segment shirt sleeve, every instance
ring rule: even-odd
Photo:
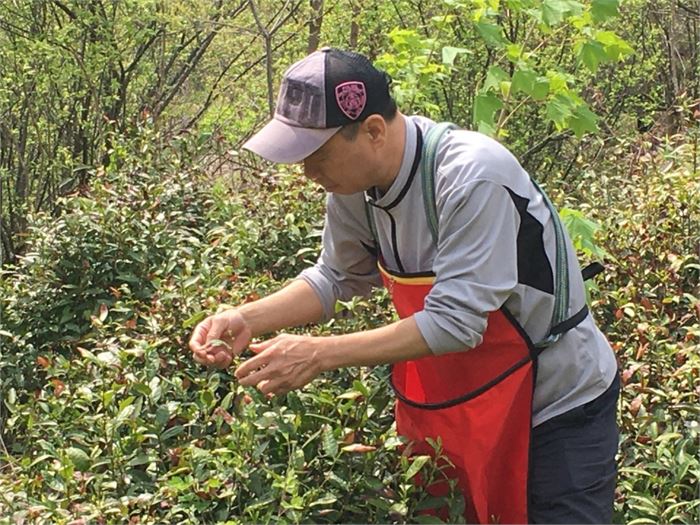
[[[316,264],[304,270],[297,278],[304,280],[309,284],[318,296],[323,307],[325,321],[335,316],[335,304],[337,300],[348,300],[356,296],[368,296],[372,288],[381,284],[381,280],[377,267],[377,259],[373,253],[374,241],[368,225],[364,209],[364,194],[358,194],[347,196],[341,196],[330,193],[328,197],[322,240],[322,251]]]
[[[423,337],[434,355],[472,348],[481,343],[489,313],[501,307],[517,285],[518,280],[517,259],[517,239],[520,217],[510,196],[503,186],[490,180],[472,180],[465,183],[452,185],[439,206],[439,236],[436,257],[433,264],[436,279],[422,311],[415,314],[414,318]],[[480,169],[489,169],[481,165]]]

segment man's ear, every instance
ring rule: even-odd
[[[361,132],[367,134],[371,145],[375,147],[381,147],[387,142],[387,124],[384,118],[381,115],[375,114],[366,118],[362,123]]]

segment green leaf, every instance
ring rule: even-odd
[[[454,62],[457,55],[471,53],[471,51],[465,48],[445,46],[442,50],[442,62],[447,65],[454,66]]]
[[[523,55],[524,50],[522,45],[517,43],[511,43],[506,46],[506,51],[508,59],[512,62],[516,63],[520,60]]]
[[[474,107],[474,122],[479,126],[479,130],[488,134],[492,134],[495,132],[494,121],[494,112],[503,107],[503,102],[497,97],[490,93],[483,93],[475,96]]]
[[[514,93],[522,92],[528,95],[530,95],[534,89],[537,78],[537,73],[532,70],[523,68],[515,71],[512,80],[512,89]]]
[[[576,249],[588,256],[600,259],[606,258],[609,254],[602,248],[597,245],[595,237],[596,232],[600,229],[600,225],[596,222],[586,217],[581,211],[568,208],[563,208],[559,210],[559,214],[565,227],[569,234]]]
[[[491,66],[488,70],[484,84],[483,91],[488,91],[494,88],[499,92],[500,88],[501,82],[510,80],[510,76],[506,71],[501,68],[497,66]]]
[[[169,439],[177,436],[183,433],[185,429],[182,425],[176,425],[163,432],[160,436],[161,441],[165,442]]]
[[[77,470],[82,471],[88,471],[92,463],[90,458],[87,453],[83,450],[79,448],[75,447],[70,447],[66,450],[66,454],[68,458],[73,464]]]
[[[44,461],[48,459],[52,459],[54,457],[48,454],[44,454],[35,458],[29,466],[29,468],[31,468]]]
[[[163,428],[170,418],[170,410],[167,404],[162,404],[156,409],[155,419],[158,424]]]
[[[634,53],[634,49],[624,40],[611,31],[601,31],[596,34],[595,39],[603,45],[605,49],[605,52],[610,60],[615,61],[620,60],[629,55]]]
[[[503,48],[506,42],[502,32],[502,28],[498,25],[480,22],[475,24],[477,30],[487,45],[496,48]]]
[[[137,466],[147,464],[151,462],[152,460],[148,455],[143,452],[140,452],[126,464],[129,466]]]
[[[590,110],[587,104],[581,102],[575,109],[574,113],[569,120],[568,125],[579,138],[586,132],[596,132],[598,128],[597,127],[598,116]]]
[[[337,497],[331,494],[327,494],[327,495],[320,498],[316,500],[310,504],[310,507],[318,506],[322,506],[329,505],[336,502],[337,501]]]
[[[540,76],[533,70],[526,68],[520,68],[513,73],[512,86],[514,93],[522,92],[530,96],[535,100],[543,100],[547,95],[549,91],[549,80],[545,77]]]
[[[426,455],[420,455],[414,457],[411,464],[407,470],[405,476],[406,481],[407,481],[413,478],[430,459],[430,456]]]
[[[579,59],[591,72],[596,73],[599,64],[608,61],[608,56],[604,46],[599,42],[594,40],[583,42],[580,48],[578,54]]]
[[[547,117],[555,123],[560,129],[566,127],[569,118],[572,116],[575,109],[575,105],[571,97],[565,94],[557,94],[547,103],[546,112]]]
[[[619,0],[593,0],[591,6],[591,13],[592,17],[595,22],[602,22],[608,19],[618,16],[618,10]]]
[[[543,22],[548,26],[554,26],[562,22],[566,17],[580,14],[583,10],[583,4],[574,0],[545,0],[542,5],[541,9]]]
[[[569,91],[568,84],[568,75],[559,71],[552,70],[548,70],[546,73],[549,84],[549,92],[557,94],[562,94],[566,95]]]
[[[183,322],[183,328],[188,328],[197,324],[207,316],[207,312],[201,311],[196,313],[189,318]]]
[[[338,444],[336,439],[333,433],[333,431],[329,425],[324,425],[322,433],[322,443],[323,449],[326,454],[331,457],[335,457],[338,453]]]
[[[533,91],[530,94],[534,100],[540,101],[545,99],[549,92],[549,80],[545,77],[537,77]]]

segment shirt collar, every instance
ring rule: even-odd
[[[416,151],[418,140],[418,127],[410,120],[406,118],[405,133],[405,139],[403,155],[401,165],[397,176],[392,183],[388,191],[378,198],[374,198],[380,191],[375,187],[365,192],[365,198],[371,205],[384,208],[395,206],[401,200],[400,197],[406,193],[406,185],[410,184],[413,178],[411,175],[413,170],[417,169],[416,156],[420,153]]]

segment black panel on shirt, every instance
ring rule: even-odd
[[[543,225],[532,215],[527,210],[529,200],[515,194],[510,188],[504,187],[510,195],[519,214],[521,220],[517,238],[517,251],[518,283],[528,286],[553,295],[554,280],[552,268],[546,254],[543,237]]]

